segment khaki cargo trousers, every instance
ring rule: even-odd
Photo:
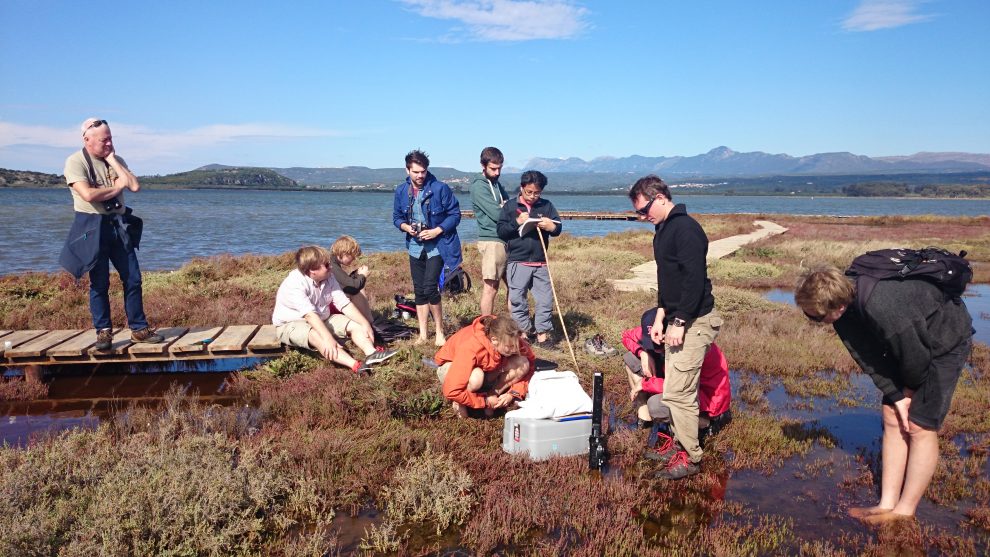
[[[723,322],[717,311],[713,311],[686,323],[685,337],[682,345],[674,348],[668,347],[665,352],[665,376],[662,399],[664,404],[670,408],[672,427],[675,438],[684,447],[692,463],[700,463],[703,455],[698,438],[699,407],[698,402],[698,392],[701,367],[708,349],[718,335]]]

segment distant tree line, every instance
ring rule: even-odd
[[[990,183],[974,184],[930,184],[913,186],[900,182],[863,182],[848,185],[843,188],[843,193],[848,196],[855,197],[907,197],[911,196],[924,197],[970,198],[977,198],[990,197]]]

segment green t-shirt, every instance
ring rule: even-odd
[[[114,211],[106,211],[103,206],[104,202],[87,202],[71,187],[73,183],[80,182],[88,183],[92,187],[104,188],[111,187],[118,176],[112,167],[104,159],[91,156],[93,170],[98,184],[92,184],[87,162],[81,150],[78,150],[66,159],[64,170],[64,175],[73,198],[73,207],[76,212],[98,214],[122,214],[125,210],[123,193],[119,194],[120,208]],[[128,168],[125,162],[121,157],[117,156],[117,161],[126,168]]]

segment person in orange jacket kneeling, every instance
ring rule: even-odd
[[[507,409],[526,397],[529,381],[533,374],[535,356],[527,341],[521,337],[521,330],[510,316],[483,315],[451,336],[435,356],[434,360],[438,364],[437,375],[441,383],[444,397],[452,401],[452,407],[458,417],[468,417],[468,409],[484,409],[487,416],[493,414],[495,409]]]

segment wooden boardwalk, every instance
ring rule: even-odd
[[[130,340],[131,330],[116,329],[111,349],[106,351],[93,350],[96,339],[95,329],[59,330],[0,330],[0,366],[36,366],[77,363],[144,362],[211,359],[277,355],[286,351],[277,338],[274,325],[235,325],[231,326],[188,327],[161,328],[157,332],[164,337],[164,342],[155,344],[134,343]]]

